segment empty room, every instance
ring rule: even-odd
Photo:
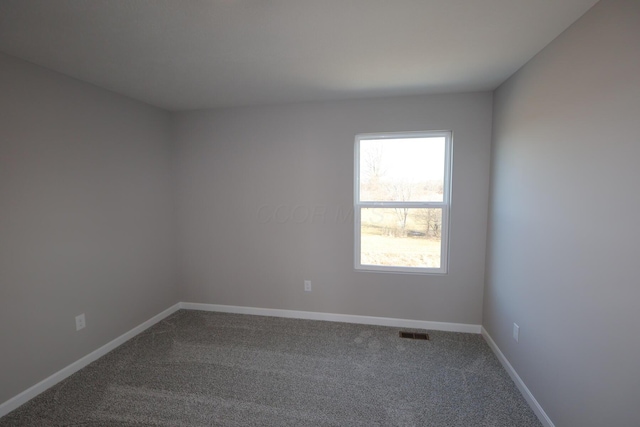
[[[395,426],[640,427],[640,280],[637,269],[640,257],[640,0],[0,0],[0,427],[49,426]]]

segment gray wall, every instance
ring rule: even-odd
[[[640,229],[640,3],[636,0],[603,0],[508,81],[495,94],[491,214],[483,324],[555,424],[559,426],[640,426],[639,398],[640,394],[640,340],[636,339],[640,320],[640,280],[638,272]],[[520,343],[511,339],[512,322],[520,325]]]
[[[482,304],[488,199],[492,95],[487,93],[421,97],[406,97],[177,113],[174,117],[174,129],[177,147],[178,198],[180,231],[181,275],[184,301],[284,309],[480,324]],[[454,160],[451,220],[450,271],[447,276],[401,275],[355,272],[353,266],[353,216],[345,217],[352,210],[353,190],[354,135],[366,132],[441,130],[454,130]],[[305,293],[302,286],[305,279],[312,280],[313,292]]]
[[[170,182],[171,177],[169,121],[168,113],[0,54],[0,402],[3,402],[170,306],[178,300],[174,268],[173,213]],[[86,312],[87,329],[75,332],[74,316]]]

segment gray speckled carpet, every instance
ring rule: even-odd
[[[402,339],[397,328],[181,310],[174,314],[1,419],[0,427],[15,426],[185,426],[520,426],[524,427],[541,425],[480,335],[430,331],[431,341]]]

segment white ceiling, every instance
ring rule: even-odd
[[[177,110],[393,95],[493,90],[590,8],[598,0],[0,0],[0,51],[168,110]]]

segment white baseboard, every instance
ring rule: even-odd
[[[184,309],[255,315],[290,318],[327,321],[386,326],[434,330],[454,332],[459,332],[481,334],[481,325],[439,322],[391,318],[316,312],[261,308],[211,304],[180,302],[180,308]]]
[[[119,346],[128,340],[142,332],[175,312],[180,308],[180,304],[176,304],[162,312],[92,352],[43,380],[0,405],[0,417],[1,417],[16,409],[23,404],[71,375],[96,360]]]
[[[555,427],[554,423],[552,422],[526,385],[520,377],[489,334],[482,326],[481,332],[486,341],[516,385],[523,396],[538,418],[545,427]]]

